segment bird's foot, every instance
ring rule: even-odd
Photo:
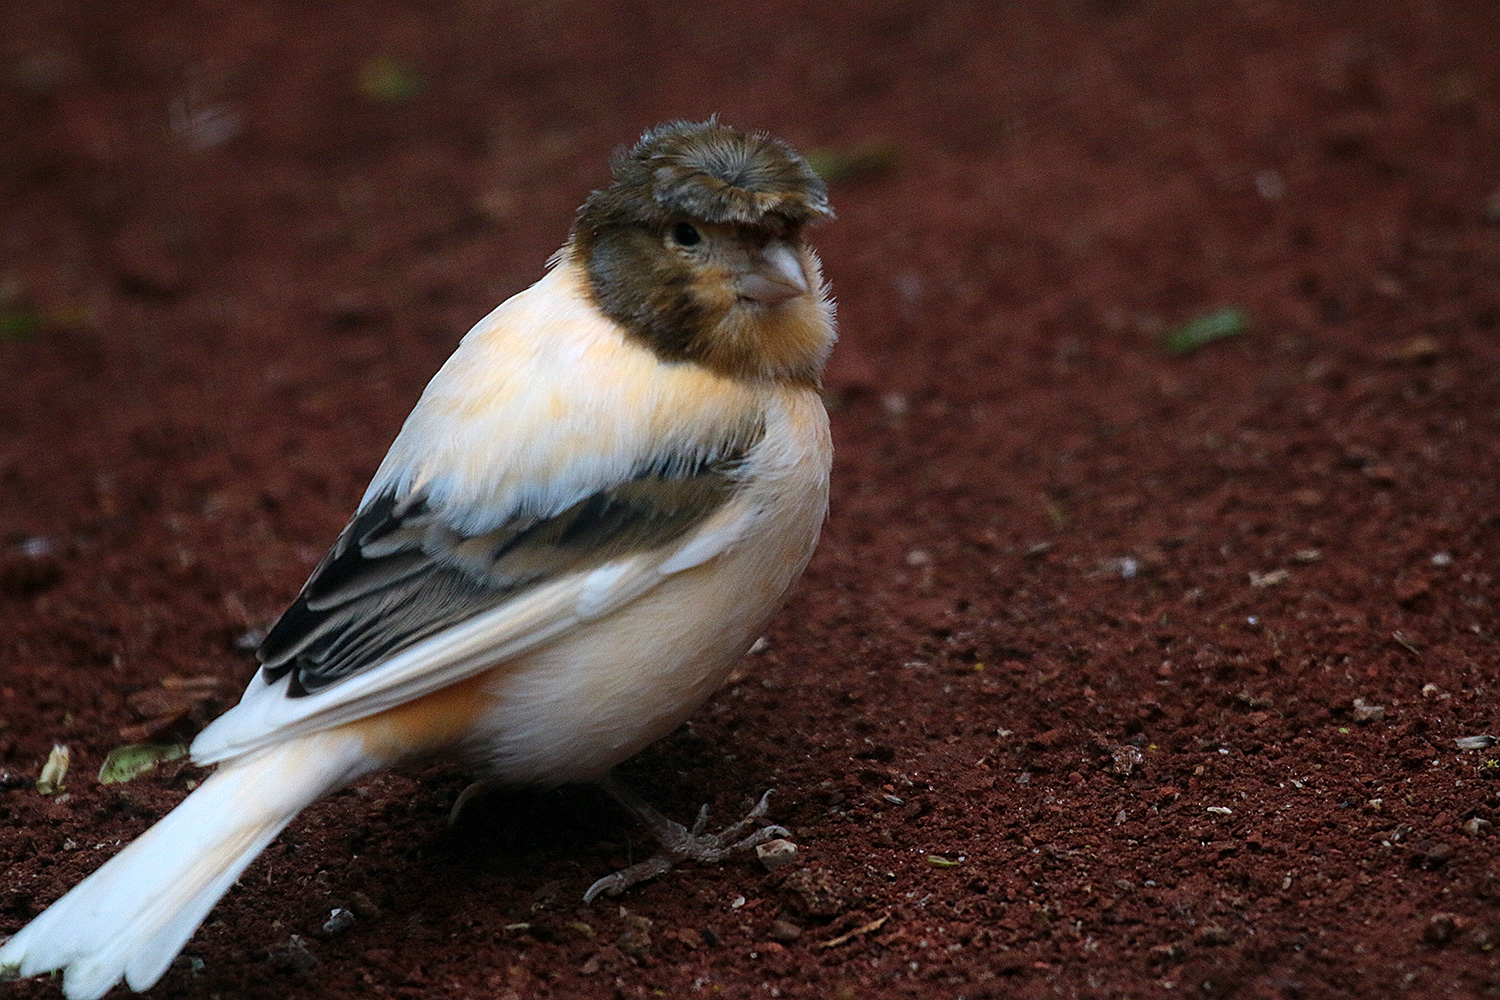
[[[790,835],[784,827],[768,825],[745,834],[766,815],[771,789],[764,793],[755,806],[746,816],[717,833],[703,834],[708,816],[708,805],[703,805],[691,830],[667,818],[633,791],[611,776],[601,784],[605,790],[652,833],[661,848],[657,854],[644,861],[620,870],[593,883],[584,894],[584,902],[589,903],[601,895],[618,896],[630,887],[663,874],[683,860],[717,863],[734,852],[746,850],[774,838]]]

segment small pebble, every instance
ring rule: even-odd
[[[760,862],[767,871],[773,871],[795,861],[797,856],[798,848],[793,842],[785,839],[777,838],[756,846],[756,855]]]
[[[293,934],[286,945],[272,953],[272,961],[276,968],[284,972],[305,973],[317,965],[318,961],[300,936]]]
[[[193,956],[179,955],[172,961],[172,968],[186,970],[195,978],[203,975],[206,965],[203,959]]]
[[[1484,750],[1493,746],[1498,742],[1496,737],[1486,734],[1456,738],[1454,742],[1459,750]]]
[[[1427,850],[1421,859],[1424,866],[1430,869],[1441,867],[1449,862],[1456,852],[1454,847],[1450,844],[1440,843]]]
[[[1355,698],[1353,704],[1353,720],[1358,723],[1365,723],[1384,720],[1386,708],[1382,705],[1371,704],[1360,698]]]
[[[39,559],[54,555],[58,552],[58,546],[49,538],[42,536],[34,536],[23,539],[16,547],[25,555],[30,558]]]
[[[380,916],[380,909],[364,892],[354,891],[348,895],[348,907],[356,917],[366,920],[372,920]]]
[[[653,947],[652,931],[654,927],[654,921],[642,915],[633,913],[620,906],[619,915],[624,927],[616,939],[615,946],[625,955],[636,959],[650,953]]]
[[[771,940],[782,943],[790,943],[801,937],[802,929],[790,921],[783,919],[778,919],[772,923],[767,933],[767,937]]]
[[[332,910],[328,919],[322,926],[322,930],[325,935],[334,936],[344,932],[351,928],[356,923],[357,917],[351,910],[340,907]]]

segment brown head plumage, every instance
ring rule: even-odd
[[[614,184],[591,195],[579,212],[579,229],[629,220],[647,224],[663,224],[684,216],[712,223],[733,223],[755,227],[782,228],[832,217],[824,182],[801,155],[784,142],[764,133],[742,133],[712,120],[703,123],[669,122],[647,131],[630,151],[619,151],[612,162]]]
[[[647,131],[632,149],[618,153],[613,162],[613,184],[592,193],[579,210],[566,257],[584,265],[591,293],[600,310],[665,361],[697,363],[731,377],[767,378],[816,384],[833,337],[832,317],[815,254],[801,241],[804,227],[832,215],[824,181],[791,146],[764,133],[742,133],[711,120],[701,123],[671,122]]]

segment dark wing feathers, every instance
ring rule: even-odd
[[[309,579],[298,598],[273,627],[257,652],[269,681],[291,674],[288,694],[295,697],[320,691],[439,631],[499,605],[531,587],[569,573],[585,571],[631,553],[658,547],[684,535],[725,503],[737,486],[736,470],[764,431],[758,426],[751,433],[736,435],[708,456],[691,461],[668,455],[642,464],[629,478],[588,495],[552,518],[517,517],[482,535],[466,536],[451,528],[420,494],[400,499],[388,493],[375,498],[355,516]]]

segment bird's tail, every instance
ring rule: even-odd
[[[123,978],[137,992],[148,988],[158,980],[207,914],[245,868],[301,810],[319,797],[372,769],[359,739],[344,731],[315,733],[224,764],[174,810],[0,946],[0,972],[29,976],[53,970],[64,970],[64,991],[69,1000],[94,1000]]]

